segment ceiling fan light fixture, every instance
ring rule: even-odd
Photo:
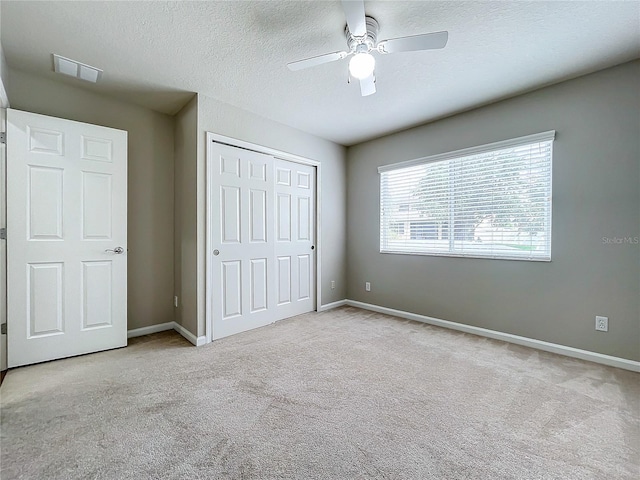
[[[349,83],[354,79],[359,80],[362,97],[376,93],[374,72],[375,66],[375,57],[370,53],[383,54],[440,49],[446,46],[448,39],[448,32],[444,31],[394,38],[378,41],[378,35],[379,25],[376,19],[366,14],[364,0],[341,0],[346,19],[346,25],[344,31],[347,43],[347,50],[324,54],[286,64],[290,71],[296,71],[343,59],[352,54],[349,64]]]
[[[364,79],[368,77],[373,73],[375,66],[375,58],[369,53],[364,52],[355,54],[351,59],[349,63],[349,71],[352,76],[358,79]]]

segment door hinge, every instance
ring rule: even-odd
[[[0,228],[0,239],[2,240],[6,240],[7,236],[6,228]]]
[[[0,132],[0,144],[6,144],[6,133],[4,132]]]
[[[7,334],[7,323],[4,323],[0,325],[0,334],[5,335]]]

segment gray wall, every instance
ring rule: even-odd
[[[8,107],[7,89],[8,83],[8,67],[1,43],[0,44],[0,107]],[[0,18],[2,8],[0,3]]]
[[[175,211],[174,232],[174,290],[179,299],[178,307],[175,314],[175,321],[192,332],[197,333],[197,277],[194,273],[197,269],[196,240],[197,236],[196,223],[197,204],[194,185],[197,177],[197,153],[198,147],[197,132],[198,99],[195,94],[193,98],[175,117],[175,134],[174,207]]]
[[[350,299],[635,360],[640,360],[640,244],[603,244],[603,237],[640,237],[640,61],[635,61],[426,125],[348,148],[348,270],[347,295]],[[379,166],[553,129],[557,130],[553,163],[553,230],[551,263],[379,254]],[[609,316],[609,333],[594,331],[595,315]],[[364,281],[372,281],[372,292],[364,292]]]
[[[0,43],[0,106],[5,108],[10,106],[7,92],[8,78],[8,68],[2,47]]]
[[[174,320],[173,303],[173,154],[174,121],[172,117],[68,85],[10,69],[8,91],[12,108],[73,120],[116,128],[128,131],[128,328],[132,329],[167,322]]]
[[[180,231],[176,233],[176,242],[181,241],[181,267],[182,291],[189,291],[189,296],[183,300],[181,323],[191,332],[200,336],[205,334],[205,206],[206,186],[205,182],[206,146],[206,132],[212,132],[316,160],[322,163],[321,209],[322,215],[322,298],[317,300],[322,305],[346,298],[346,263],[345,259],[346,245],[346,149],[331,142],[220,102],[202,95],[198,95],[197,116],[197,157],[194,164],[181,166],[182,172],[181,187],[176,191],[177,197],[176,204],[182,204],[175,214],[181,217]],[[336,280],[336,290],[330,290],[330,280]],[[191,292],[195,286],[196,292],[195,301]]]

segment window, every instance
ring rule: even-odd
[[[380,167],[381,220],[380,249],[381,253],[436,255],[549,261],[551,253],[551,203],[552,149],[555,131],[543,133],[397,164]]]

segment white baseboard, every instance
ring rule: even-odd
[[[206,340],[206,336],[197,337],[181,325],[174,322],[174,329],[191,343],[196,346],[201,346],[207,343]]]
[[[129,330],[128,330],[127,334],[127,338],[131,338],[156,333],[163,331],[170,330],[174,329],[174,322],[165,322],[167,323],[158,324],[150,326]]]
[[[352,300],[346,300],[345,304],[351,306],[416,321],[486,337],[545,351],[615,367],[640,373],[640,362],[579,349],[571,347],[515,335],[430,317]]]
[[[127,338],[131,338],[151,334],[169,330],[174,330],[185,338],[191,343],[196,346],[203,346],[206,342],[206,336],[197,337],[182,326],[174,322],[167,322],[160,324],[129,330],[127,333]]]
[[[347,305],[347,300],[341,300],[339,301],[338,301],[323,305],[320,306],[317,311],[320,312],[336,308]]]

